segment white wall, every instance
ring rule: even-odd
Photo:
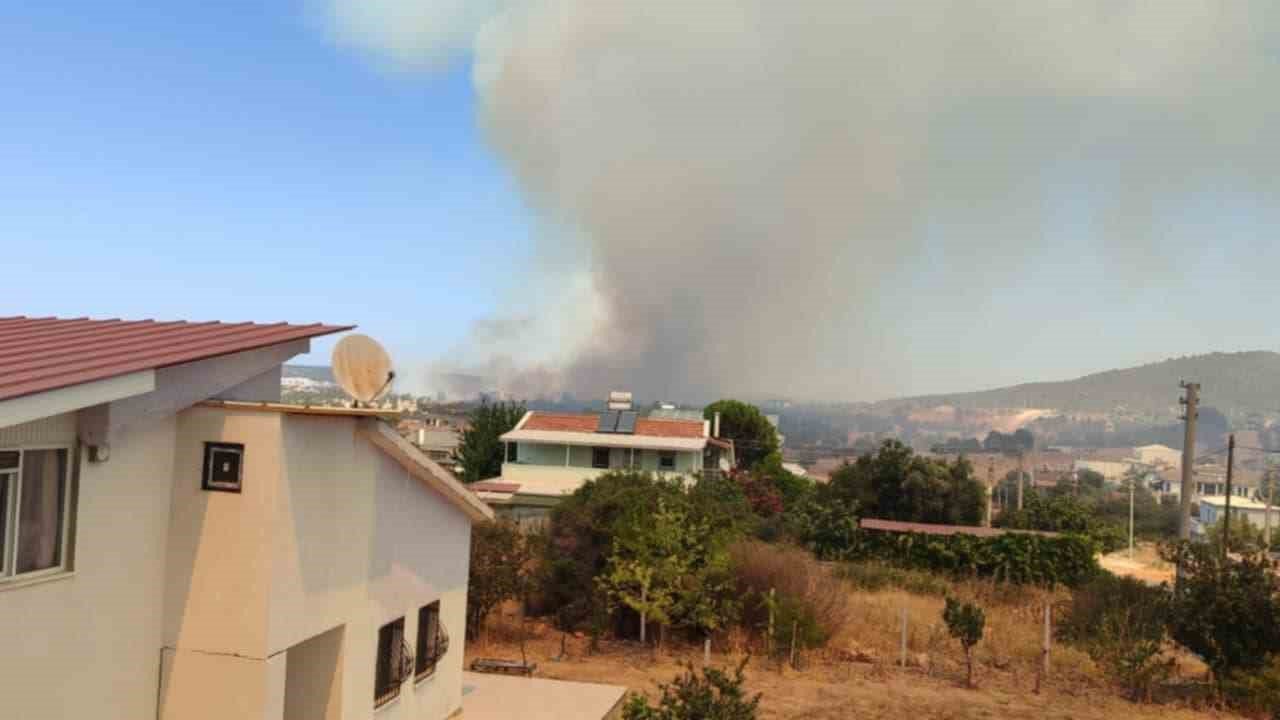
[[[417,686],[406,682],[398,699],[378,711],[378,719],[442,720],[461,707],[461,674],[470,523],[465,515],[357,433],[355,419],[195,407],[181,414],[171,547],[166,638],[178,651],[162,691],[168,718],[187,718],[177,710],[195,705],[217,708],[226,718],[242,711],[220,698],[237,694],[258,697],[273,664],[315,661],[300,650],[312,638],[341,629],[340,699],[343,718],[372,718],[378,627],[404,616],[407,645],[415,646],[418,608],[438,599],[452,647],[433,676]],[[198,454],[207,440],[245,443],[244,493],[238,494],[200,491]],[[205,661],[183,661],[183,653],[230,653],[258,664],[257,671],[242,667],[220,680],[197,685],[190,675]],[[281,677],[310,682],[319,673],[293,667]]]
[[[175,427],[172,416],[138,424],[117,438],[108,463],[80,463],[73,574],[37,584],[0,589],[0,717],[29,720],[93,718],[97,720],[148,720],[155,717],[164,592],[163,588]],[[0,430],[0,445],[11,443],[17,433],[27,442],[74,442],[74,418],[64,416],[41,423],[46,434],[33,426],[16,431]]]

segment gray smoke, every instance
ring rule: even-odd
[[[1031,261],[1052,263],[1062,253],[1096,253],[1119,280],[1140,265],[1144,274],[1174,272],[1159,261],[1160,210],[1204,189],[1225,186],[1270,195],[1277,191],[1276,66],[1278,2],[1172,2],[930,2],[726,0],[563,0],[478,4],[465,0],[330,0],[342,36],[411,66],[438,62],[471,33],[481,124],[545,222],[538,237],[548,261],[529,282],[572,289],[549,303],[482,325],[450,361],[496,377],[502,388],[522,395],[565,390],[591,395],[622,386],[649,398],[703,399],[723,392],[870,397],[902,385],[895,369],[911,343],[897,326],[903,312],[930,312],[910,305],[913,282],[955,301],[940,313],[978,305],[985,286]],[[1076,247],[1045,240],[1055,193],[1084,196],[1098,221]]]

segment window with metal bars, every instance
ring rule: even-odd
[[[435,601],[419,609],[415,669],[415,679],[421,679],[432,674],[441,658],[448,652],[449,639],[440,620],[440,602]]]
[[[401,617],[379,628],[375,680],[375,708],[383,705],[399,696],[401,684],[407,679],[412,671],[412,656],[404,642],[404,618]]]

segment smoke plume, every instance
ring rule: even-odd
[[[779,2],[775,0],[541,0],[480,3],[458,0],[329,0],[342,37],[410,66],[429,65],[463,48],[472,53],[482,126],[540,216],[539,241],[546,261],[527,282],[561,290],[554,299],[478,326],[470,341],[451,355],[451,365],[477,368],[517,395],[569,390],[595,396],[612,387],[630,388],[645,398],[701,399],[728,392],[868,397],[902,385],[894,367],[911,346],[895,320],[903,313],[976,308],[986,284],[1030,261],[1053,262],[1059,253],[1094,253],[1109,273],[1158,266],[1161,210],[1213,187],[1274,195],[1277,173],[1276,2],[1152,2],[987,0],[976,2]],[[1064,194],[1089,207],[1093,227],[1071,248],[1048,241],[1046,230]],[[912,308],[911,294],[923,285],[952,302]]]

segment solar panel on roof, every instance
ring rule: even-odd
[[[619,421],[619,411],[610,411],[602,413],[599,417],[599,421],[596,432],[605,433],[611,433],[615,432]]]
[[[630,434],[634,434],[636,428],[636,424],[638,413],[634,411],[623,411],[619,413],[619,418],[616,429],[616,433]]]

